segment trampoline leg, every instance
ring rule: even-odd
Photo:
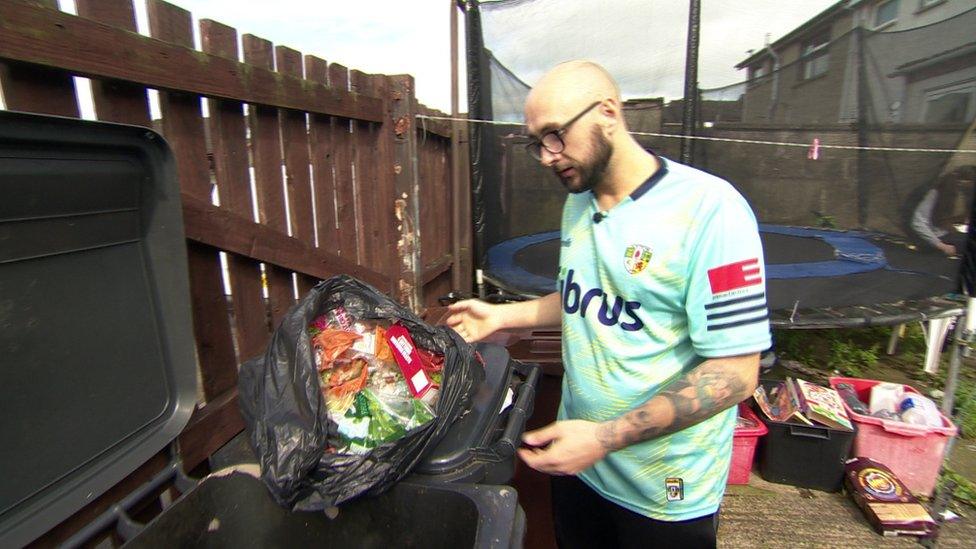
[[[904,334],[906,328],[905,324],[899,324],[893,328],[892,332],[890,336],[886,352],[889,355],[894,355],[896,351],[899,340]]]
[[[934,374],[938,371],[942,348],[945,341],[951,318],[941,318],[928,320],[928,329],[926,332],[926,348],[925,365],[924,369],[926,373]]]

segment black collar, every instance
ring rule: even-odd
[[[648,151],[658,160],[659,166],[655,172],[649,176],[649,178],[630,194],[631,199],[636,201],[649,191],[662,179],[668,174],[668,168],[665,159],[657,155],[652,152]]]

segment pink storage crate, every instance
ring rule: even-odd
[[[882,419],[856,413],[844,402],[846,411],[858,428],[854,443],[852,455],[872,458],[888,466],[914,494],[929,496],[934,490],[947,443],[957,432],[957,428],[943,414],[941,427],[929,427]],[[830,385],[835,388],[841,383],[848,383],[853,387],[859,399],[867,405],[870,401],[870,389],[881,381],[854,378],[830,377]],[[903,385],[905,392],[919,393],[915,389],[907,385]]]
[[[727,484],[748,484],[752,467],[755,452],[759,438],[767,434],[768,430],[764,423],[758,418],[751,408],[744,403],[739,403],[738,408],[739,416],[753,420],[757,426],[753,428],[736,428],[734,432],[732,458]]]

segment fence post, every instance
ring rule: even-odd
[[[419,222],[419,197],[420,191],[417,160],[417,147],[415,123],[414,79],[408,75],[390,76],[390,84],[393,139],[394,143],[395,207],[399,235],[396,246],[395,293],[400,302],[416,312],[422,307],[422,265],[420,260],[421,230]]]

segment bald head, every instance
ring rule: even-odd
[[[577,60],[559,64],[543,76],[532,89],[526,101],[526,120],[530,121],[532,113],[538,113],[543,106],[548,111],[563,112],[567,113],[574,112],[593,102],[611,99],[620,104],[619,90],[611,75],[601,66],[589,61]]]
[[[554,87],[558,88],[571,87],[577,89],[582,94],[586,95],[588,99],[597,100],[612,98],[619,100],[619,90],[611,75],[601,65],[585,60],[574,60],[559,64],[542,77],[536,85],[535,89]]]

